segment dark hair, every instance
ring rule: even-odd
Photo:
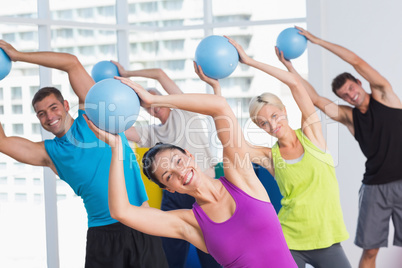
[[[61,93],[57,88],[53,87],[43,87],[36,92],[32,100],[32,104],[33,108],[34,106],[37,102],[41,101],[48,96],[52,94],[62,103],[64,102],[64,99]]]
[[[157,184],[160,188],[166,188],[166,185],[165,185],[158,180],[154,174],[154,163],[156,155],[161,152],[168,150],[177,150],[183,153],[184,154],[186,154],[186,152],[183,148],[176,146],[175,145],[166,143],[158,142],[145,153],[142,160],[143,169],[143,173],[152,181]]]
[[[350,80],[357,83],[358,81],[353,75],[347,72],[343,72],[345,73],[340,74],[333,79],[332,84],[332,91],[339,97],[338,93],[337,95],[337,90],[341,88],[346,82],[348,80]]]

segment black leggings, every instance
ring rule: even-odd
[[[291,253],[298,267],[299,268],[305,268],[306,264],[310,264],[315,268],[352,268],[345,254],[343,249],[340,244],[341,243],[337,243],[327,248],[312,250],[291,250]]]

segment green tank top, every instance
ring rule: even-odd
[[[277,182],[281,193],[284,197],[281,201],[282,207],[277,215],[279,219],[289,248],[293,250],[311,250],[315,249],[326,248],[336,243],[346,240],[349,236],[344,223],[339,196],[339,189],[332,157],[329,153],[324,152],[316,146],[298,128],[295,132],[304,149],[304,154],[301,160],[292,164],[287,163],[281,156],[277,142],[272,148],[272,154],[275,171],[275,178]]]

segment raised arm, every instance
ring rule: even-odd
[[[144,106],[156,106],[174,108],[212,116],[215,122],[218,137],[223,146],[223,151],[224,165],[226,177],[234,183],[242,188],[242,185],[255,183],[258,179],[255,175],[248,152],[248,146],[244,138],[242,131],[234,114],[229,105],[223,97],[209,94],[191,94],[169,95],[153,95],[146,91],[139,85],[128,79],[122,78],[117,78],[134,89],[140,98]],[[218,81],[214,80],[211,86],[215,87],[219,85]],[[198,67],[196,72],[203,72]],[[238,161],[244,161],[244,165]],[[244,179],[249,177],[249,181]]]
[[[125,84],[133,88],[140,98],[143,106],[146,107],[152,106],[161,107],[165,107],[185,110],[211,116],[215,119],[222,116],[227,115],[230,117],[234,117],[233,113],[224,98],[220,96],[205,94],[192,94],[158,95],[151,94],[140,86],[140,85],[126,78],[115,78],[121,80]],[[220,136],[222,144],[227,144],[231,142],[229,135]],[[220,86],[216,79],[213,87]],[[233,121],[237,123],[236,117]],[[217,128],[219,127],[219,122]]]
[[[120,72],[121,77],[142,77],[157,80],[168,94],[181,94],[183,93],[179,87],[177,85],[162,69],[156,68],[149,69],[133,70],[126,70],[121,64],[117,62],[112,60],[111,62],[115,64],[118,68],[119,74]]]
[[[389,105],[393,106],[396,105],[400,105],[399,99],[393,90],[391,84],[381,74],[365,61],[356,54],[348,49],[339,45],[326,41],[315,36],[301,27],[295,27],[300,30],[300,34],[304,35],[309,41],[322,47],[328,50],[333,53],[339,57],[343,60],[352,65],[355,70],[365,79],[369,82],[372,93],[374,98],[380,101],[385,101]]]
[[[297,78],[301,81],[309,96],[314,105],[332,119],[343,124],[348,127],[351,132],[354,133],[353,119],[352,110],[349,106],[342,105],[338,105],[333,102],[327,98],[319,95],[311,84],[299,74],[290,61],[285,59],[282,52],[281,54],[276,46],[275,50],[277,56],[279,60],[287,69],[290,72],[297,76]]]
[[[143,77],[157,80],[168,94],[184,94],[181,90],[177,85],[162,69],[156,68],[152,69],[132,70],[130,71],[125,69],[121,64],[117,62],[112,60],[111,62],[115,64],[118,68],[121,77]],[[131,127],[125,131],[125,134],[128,139],[137,143],[142,139],[140,135],[135,127]],[[221,91],[220,87],[213,87],[214,93],[219,96],[221,95]]]
[[[177,85],[162,69],[156,68],[151,69],[131,70],[126,70],[121,64],[117,62],[112,60],[111,62],[117,66],[119,73],[122,77],[141,77],[153,79],[158,81],[166,92],[169,94],[184,94],[181,90]],[[131,127],[124,132],[128,140],[138,143],[140,142],[141,138],[135,127]]]
[[[70,83],[75,93],[79,97],[80,108],[83,109],[83,105],[85,102],[85,98],[88,91],[95,83],[91,76],[86,71],[75,55],[67,54],[68,53],[48,52],[22,52],[17,50],[8,43],[3,40],[0,40],[0,47],[5,51],[12,61],[19,61],[36,64],[46,67],[57,69],[68,73]]]
[[[287,85],[290,89],[294,99],[296,102],[302,114],[302,127],[305,134],[315,143],[322,148],[325,148],[325,140],[323,136],[320,121],[313,104],[301,81],[298,76],[290,72],[282,70],[273,66],[257,61],[249,57],[241,46],[231,38],[228,38],[230,42],[235,46],[239,54],[240,62],[260,70],[276,78]]]
[[[124,176],[123,157],[123,149],[121,140],[119,135],[114,135],[99,129],[90,121],[85,117],[86,121],[91,129],[97,137],[107,143],[111,146],[112,154],[111,163],[109,173],[109,208],[112,217],[126,225],[132,228],[151,235],[183,239],[193,244],[197,247],[206,252],[206,248],[201,231],[191,211],[192,210],[177,210],[165,212],[151,207],[138,207],[130,204],[127,194]]]
[[[7,137],[0,122],[0,152],[22,163],[38,166],[45,166],[50,167],[57,175],[57,172],[52,161],[51,160],[45,149],[44,142],[33,142],[27,139],[19,137]]]
[[[193,62],[194,70],[201,80],[205,82],[212,87],[213,90],[215,95],[220,96],[221,96],[221,89],[219,81],[216,79],[211,78],[205,75],[204,74],[201,67],[197,66],[197,64],[194,60]]]
[[[205,75],[204,74],[201,68],[202,67],[197,66],[197,62],[193,61],[194,69],[197,74],[201,80],[205,82],[212,87],[213,90],[215,95],[220,96],[222,96],[221,92],[221,88],[218,80],[216,79],[211,78]]]

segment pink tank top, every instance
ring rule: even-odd
[[[271,203],[258,200],[250,196],[240,189],[228,181],[225,177],[221,177],[220,181],[232,196],[236,204],[236,209],[231,218],[224,222],[220,223],[216,223],[211,220],[196,202],[193,206],[193,211],[203,233],[206,246],[210,254],[224,267],[283,268],[298,268],[288,248],[276,213]]]

